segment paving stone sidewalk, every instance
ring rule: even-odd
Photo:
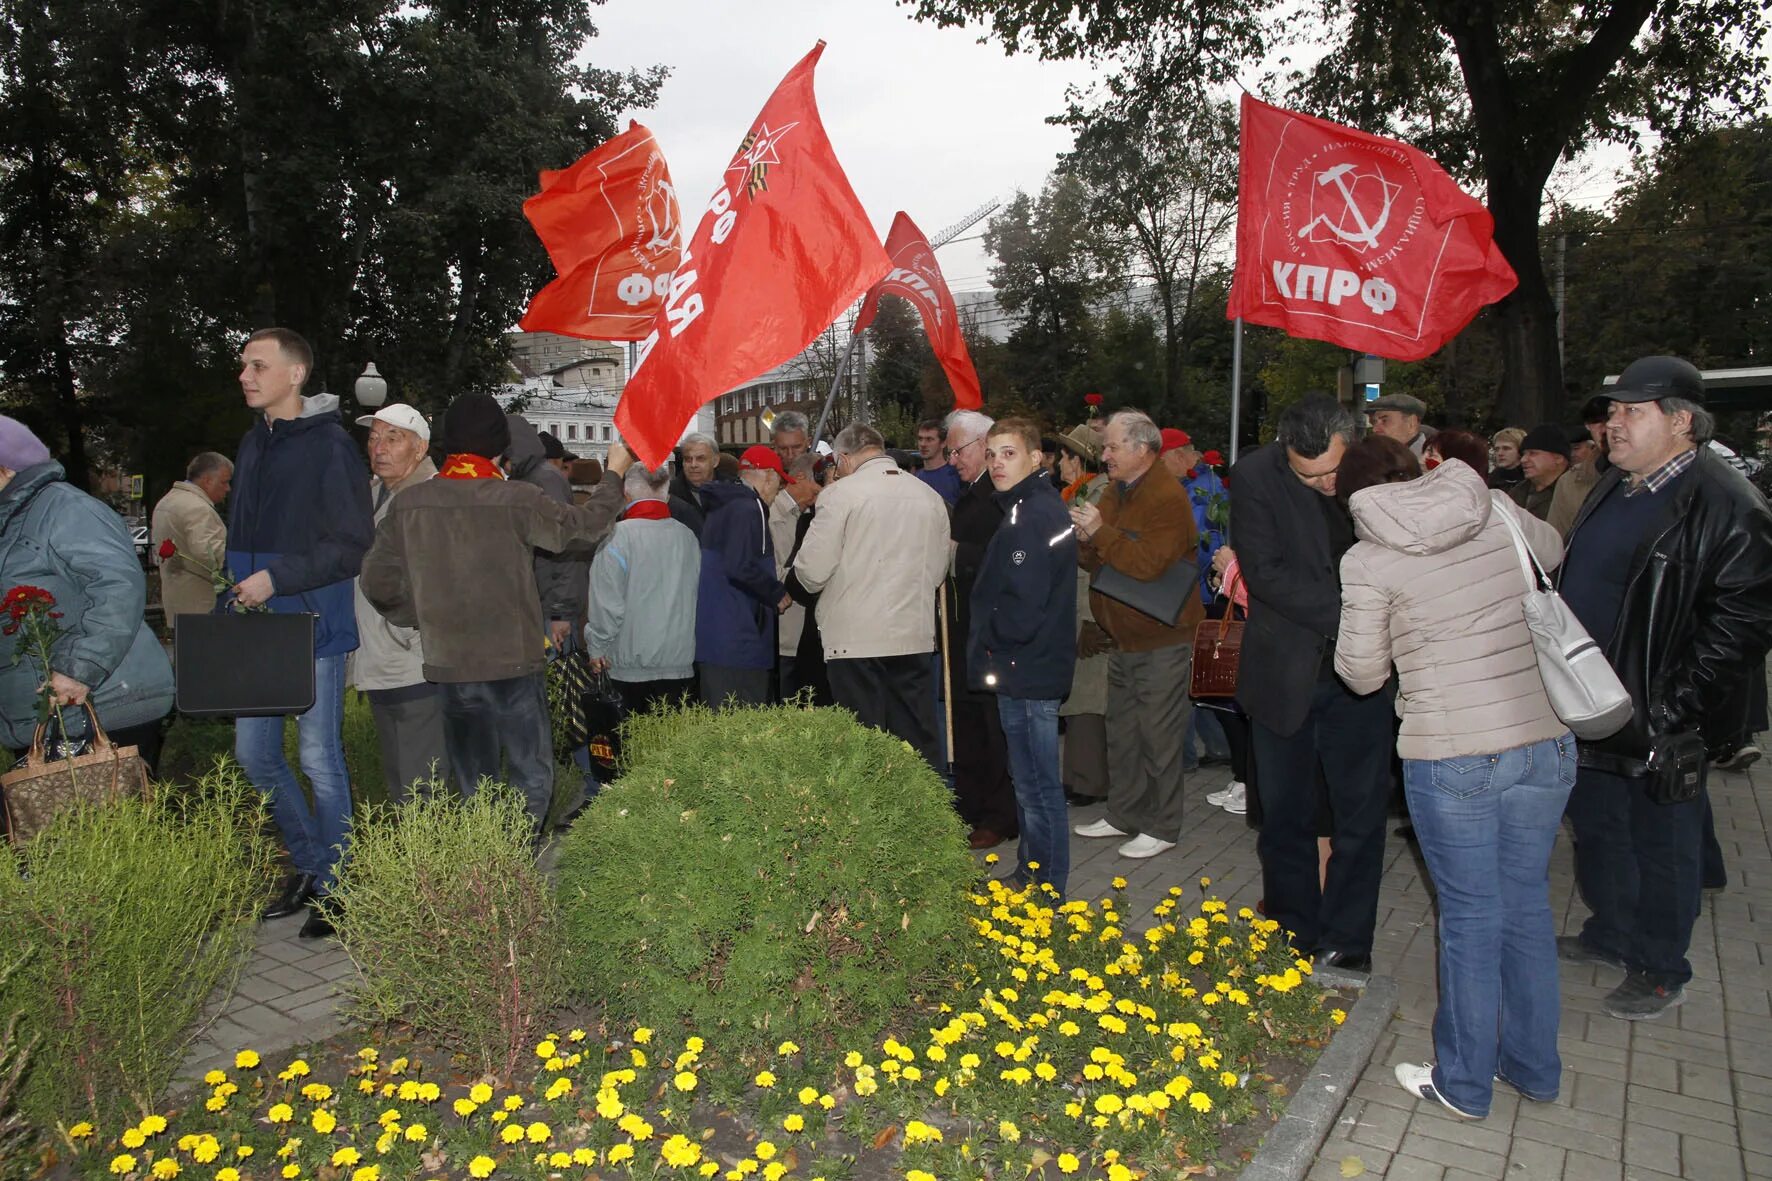
[[[1600,1000],[1620,979],[1613,969],[1563,966],[1562,1092],[1555,1104],[1535,1105],[1498,1086],[1491,1115],[1481,1122],[1458,1121],[1437,1106],[1412,1102],[1393,1081],[1395,1062],[1429,1060],[1436,987],[1434,912],[1425,869],[1413,847],[1393,833],[1388,839],[1374,953],[1377,969],[1399,981],[1399,1008],[1309,1176],[1314,1181],[1351,1176],[1383,1177],[1393,1181],[1627,1181],[1772,1179],[1772,858],[1764,793],[1772,789],[1772,764],[1762,761],[1745,774],[1712,773],[1711,797],[1731,879],[1727,892],[1707,898],[1689,953],[1696,973],[1684,1005],[1659,1021],[1626,1023],[1604,1015]],[[237,990],[187,1058],[185,1074],[194,1078],[247,1046],[266,1053],[331,1036],[343,1028],[335,984],[353,969],[337,942],[302,943],[299,916],[262,925],[255,955]],[[1186,836],[1173,850],[1145,862],[1118,859],[1114,840],[1073,839],[1072,894],[1100,897],[1116,874],[1128,879],[1129,914],[1145,916],[1171,885],[1181,884],[1197,902],[1199,877],[1212,878],[1210,893],[1235,906],[1254,905],[1262,891],[1253,830],[1203,800],[1229,780],[1223,768],[1188,776]],[[1550,865],[1552,904],[1564,931],[1577,931],[1586,912],[1575,893],[1569,840],[1564,835]],[[1093,819],[1098,809],[1073,810],[1073,823]]]

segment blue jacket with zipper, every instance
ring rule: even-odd
[[[971,687],[1015,698],[1060,701],[1070,693],[1076,657],[1076,602],[1078,544],[1064,500],[1045,474],[1037,470],[1008,490],[995,493],[1005,517],[988,544],[972,591],[967,659]]]
[[[300,416],[271,422],[261,415],[242,439],[236,458],[230,508],[227,557],[230,572],[237,581],[261,570],[269,571],[276,593],[267,605],[273,612],[315,612],[315,656],[343,655],[357,647],[353,583],[375,534],[368,472],[359,450],[341,423],[336,395],[303,396]]]
[[[776,628],[779,602],[786,590],[776,575],[775,557],[767,528],[767,509],[759,495],[743,482],[713,481],[700,487],[700,497],[708,512],[700,534],[701,556],[696,617],[696,661],[720,666],[753,669],[774,668],[777,659]]]

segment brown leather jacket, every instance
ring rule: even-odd
[[[1080,544],[1079,560],[1084,569],[1094,572],[1105,564],[1139,580],[1153,580],[1184,556],[1191,562],[1198,551],[1198,535],[1192,507],[1184,488],[1157,463],[1129,488],[1111,480],[1098,505],[1104,522],[1091,539]],[[1092,590],[1088,601],[1095,618],[1123,651],[1150,651],[1192,642],[1195,628],[1205,615],[1199,595],[1190,593],[1178,622],[1172,627]]]

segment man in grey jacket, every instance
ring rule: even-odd
[[[376,728],[389,801],[397,805],[409,800],[414,783],[447,782],[442,687],[427,680],[423,673],[424,649],[417,629],[394,625],[373,608],[363,593],[359,580],[354,599],[360,646],[350,659],[350,682],[367,696]],[[435,476],[437,469],[428,454],[431,426],[413,406],[394,403],[355,421],[370,430],[367,447],[372,474],[371,493],[376,525],[386,517],[393,495]]]
[[[628,502],[610,536],[591,564],[589,619],[584,636],[593,669],[609,671],[629,712],[643,712],[659,701],[671,701],[693,692],[696,611],[701,553],[694,532],[671,516],[668,502],[672,467],[667,463],[652,471],[635,464],[625,474],[623,488]]]

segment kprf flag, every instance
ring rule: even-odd
[[[1494,243],[1491,214],[1428,156],[1404,143],[1268,105],[1245,95],[1242,101],[1237,263],[1226,315],[1396,360],[1427,357],[1464,328],[1481,307],[1507,295],[1518,284],[1515,273]]]
[[[902,210],[896,216],[884,246],[893,268],[869,290],[853,328],[858,334],[873,322],[882,294],[894,294],[909,300],[920,313],[927,338],[953,390],[955,409],[978,409],[982,404],[980,385],[962,334],[955,302],[926,237]]]
[[[815,102],[812,73],[825,45],[822,41],[786,75],[741,142],[688,247],[617,408],[616,422],[624,439],[644,464],[653,468],[666,459],[697,407],[798,354],[864,290],[889,269],[889,262],[827,139]]]
[[[541,192],[524,203],[524,212],[546,248],[559,276],[533,298],[519,325],[524,331],[548,331],[576,337],[609,340],[641,340],[651,329],[681,255],[680,211],[665,159],[651,131],[633,121],[628,130],[592,150],[567,169],[541,173]]]

